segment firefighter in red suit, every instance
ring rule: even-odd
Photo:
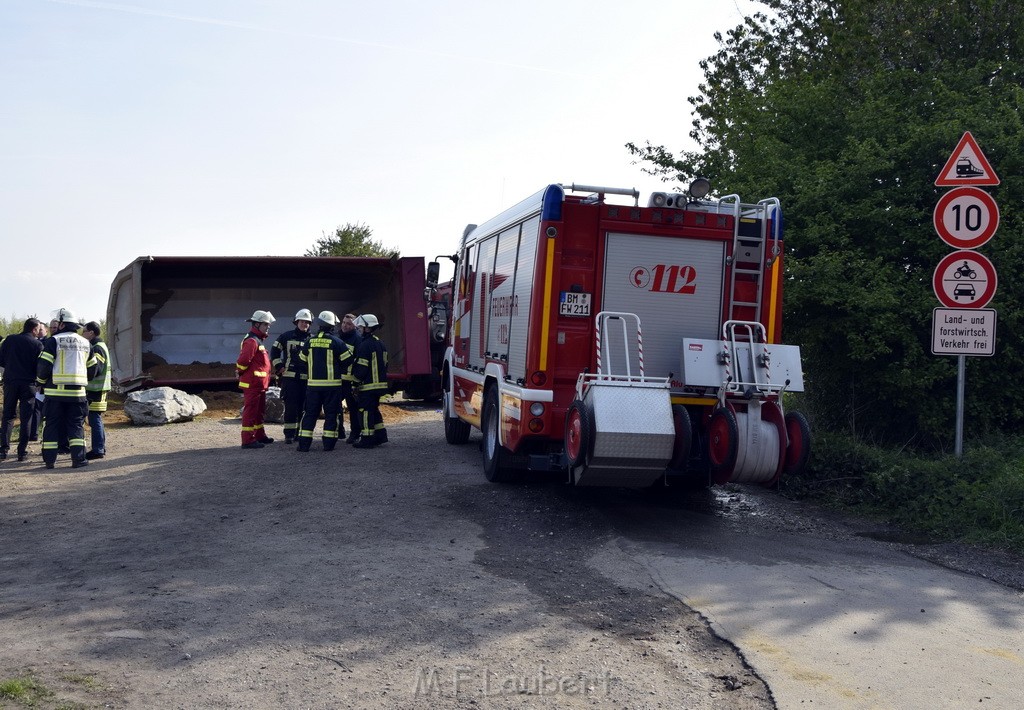
[[[242,416],[241,447],[247,449],[258,449],[273,442],[272,438],[267,437],[264,428],[264,421],[266,405],[265,395],[270,383],[271,365],[269,354],[263,344],[269,333],[270,325],[276,320],[269,311],[256,310],[249,319],[251,328],[241,343],[241,351],[236,364],[239,387],[244,391],[244,402]]]

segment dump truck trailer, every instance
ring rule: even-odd
[[[309,308],[314,315],[324,310],[375,314],[383,325],[380,334],[389,351],[389,380],[393,391],[403,391],[412,398],[429,398],[440,393],[438,373],[444,345],[431,322],[429,304],[424,299],[424,259],[420,257],[375,258],[371,257],[259,257],[141,256],[120,271],[112,283],[107,309],[106,340],[111,353],[113,382],[120,391],[157,386],[198,389],[233,383],[240,342],[248,329],[247,317],[256,309],[270,310],[278,320],[272,327],[267,348],[279,334],[292,328],[291,319],[300,308]]]

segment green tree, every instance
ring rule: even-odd
[[[706,175],[722,193],[780,197],[786,216],[786,341],[802,345],[810,410],[817,426],[848,430],[879,441],[950,442],[955,411],[956,358],[930,355],[933,270],[949,249],[932,229],[932,211],[943,190],[932,184],[964,130],[971,130],[1003,181],[993,192],[1001,210],[1001,226],[993,241],[981,249],[995,264],[1001,279],[992,306],[1000,312],[996,358],[967,358],[968,434],[1024,427],[1024,382],[1006,375],[1024,368],[1021,297],[1024,293],[1024,245],[1016,237],[1024,228],[1022,163],[1024,90],[1024,16],[1010,0],[765,0],[768,14],[758,13],[718,38],[721,49],[700,64],[705,76],[695,97],[692,137],[700,149],[675,156],[663,146],[627,144],[649,172],[670,180]]]
[[[316,242],[313,247],[303,255],[308,256],[337,256],[382,257],[390,258],[399,256],[398,250],[385,247],[381,242],[372,239],[372,231],[366,224],[352,223],[337,227],[334,233],[329,235],[325,232]]]

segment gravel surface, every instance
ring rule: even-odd
[[[436,409],[408,403],[385,409],[392,443],[369,452],[349,448],[300,454],[278,442],[261,451],[239,450],[238,394],[206,395],[212,409],[194,422],[157,427],[131,427],[118,412],[109,413],[109,457],[73,472],[65,456],[53,472],[43,469],[36,443],[30,463],[0,462],[0,680],[31,676],[55,694],[35,701],[38,708],[592,708],[774,708],[771,692],[731,645],[715,637],[703,619],[661,590],[621,543],[632,533],[608,514],[622,501],[723,518],[738,526],[835,539],[868,536],[944,566],[1024,590],[1024,566],[1017,557],[975,548],[916,540],[878,523],[857,520],[765,490],[727,487],[670,502],[627,491],[579,491],[554,483],[487,484],[480,469],[477,433],[466,447],[447,446]]]
[[[590,502],[556,483],[496,486],[483,481],[476,435],[467,447],[448,447],[435,408],[410,405],[385,411],[392,443],[377,449],[297,452],[279,442],[259,451],[241,451],[233,396],[224,411],[213,410],[192,422],[156,427],[131,427],[112,412],[107,458],[75,471],[65,455],[52,472],[43,469],[36,444],[30,463],[0,463],[0,680],[30,676],[54,693],[33,707],[196,708],[737,708],[747,710],[775,707],[769,691],[732,646],[715,637],[700,616],[657,589],[650,576],[618,547],[616,531]]]

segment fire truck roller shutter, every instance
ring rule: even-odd
[[[679,374],[682,337],[720,339],[724,277],[725,242],[675,239],[669,237],[608,233],[606,249],[603,310],[636,313],[643,325],[645,372],[652,376],[666,376],[671,372]],[[639,371],[636,352],[631,355],[631,370]]]

